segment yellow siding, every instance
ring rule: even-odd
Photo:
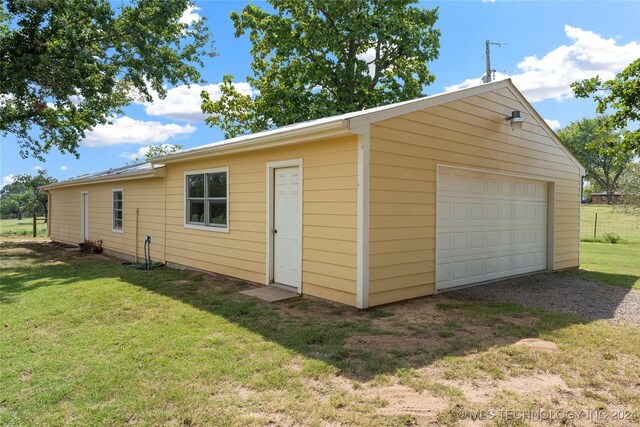
[[[51,190],[49,212],[50,212],[49,227],[50,238],[54,241],[70,244],[76,244],[80,243],[81,235],[80,214],[81,204],[81,190],[77,187],[70,188]]]
[[[89,235],[91,240],[101,239],[105,249],[136,257],[136,240],[138,244],[137,255],[143,257],[143,243],[146,236],[152,236],[151,258],[156,261],[164,261],[164,180],[160,178],[151,178],[78,186],[51,190],[52,196],[52,209],[50,231],[52,240],[70,244],[79,244],[81,237],[81,192],[87,191],[89,195]],[[122,233],[112,231],[112,189],[122,189],[124,200],[123,211],[124,221]],[[136,209],[139,213],[136,238]]]
[[[370,244],[369,267],[370,306],[435,293],[435,231],[436,177],[438,164],[457,166],[510,173],[555,183],[555,224],[553,269],[559,269],[577,266],[579,255],[579,210],[580,180],[579,169],[527,110],[507,88],[497,90],[375,123],[371,126],[370,179]],[[512,131],[504,118],[514,109],[519,109],[525,122],[522,131]]]
[[[264,284],[266,273],[266,163],[292,159],[303,159],[303,228],[302,293],[355,305],[356,281],[357,174],[357,136],[344,138],[318,141],[287,147],[275,148],[167,165],[166,177],[167,211],[167,261],[207,271],[216,272]],[[229,167],[229,233],[184,228],[184,171],[209,169]]]

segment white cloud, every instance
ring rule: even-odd
[[[480,0],[484,3],[493,3],[497,0]]]
[[[189,6],[183,13],[178,22],[182,24],[192,25],[191,24],[201,19],[203,18],[197,13],[196,12],[202,9],[199,8],[194,6]]]
[[[15,175],[11,174],[6,176],[5,175],[2,179],[2,182],[0,186],[0,190],[2,188],[6,185],[8,185],[15,181]]]
[[[69,167],[65,165],[61,165],[63,166],[60,166],[60,170],[62,171],[66,171],[68,168]]]
[[[189,86],[185,85],[178,86],[167,91],[167,95],[165,99],[159,99],[155,94],[153,103],[143,103],[145,110],[148,115],[161,117],[193,123],[205,121],[206,116],[201,110],[201,101],[200,94],[202,90],[209,92],[212,101],[218,100],[221,96],[220,86],[222,83],[203,86],[195,84]],[[255,92],[248,83],[244,82],[234,83],[235,90],[244,95],[253,95]]]
[[[85,147],[99,147],[113,145],[130,143],[137,144],[151,144],[164,142],[168,139],[178,136],[195,132],[196,128],[190,125],[164,124],[154,121],[141,121],[126,117],[121,117],[114,120],[112,125],[105,124],[96,126],[92,131],[88,132],[81,145]]]
[[[368,65],[369,71],[369,75],[372,76],[375,72],[375,65],[373,62],[376,56],[376,51],[374,47],[372,47],[368,49],[364,53],[355,55],[357,58],[364,61],[370,65]]]
[[[559,121],[555,119],[544,119],[551,129],[555,131],[561,128],[561,125]]]
[[[629,64],[640,56],[640,44],[634,41],[619,46],[614,38],[605,39],[598,34],[565,24],[564,30],[567,37],[574,42],[570,45],[562,45],[540,58],[536,56],[525,57],[517,66],[521,72],[510,76],[505,74],[497,73],[497,79],[510,77],[516,85],[531,102],[541,101],[547,99],[555,99],[559,101],[573,97],[573,93],[569,85],[573,82],[598,75],[604,79],[611,79]],[[444,88],[447,92],[461,89],[481,84],[481,77],[468,79],[461,83]]]
[[[119,155],[119,157],[134,161],[139,160],[143,160],[145,156],[153,145],[148,146],[144,146],[139,148],[137,152],[135,153],[124,152]],[[171,149],[176,146],[172,144],[160,144],[160,146],[167,149]]]
[[[33,169],[36,171],[40,171],[44,169],[40,166],[35,166]]]

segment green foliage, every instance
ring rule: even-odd
[[[25,174],[16,176],[13,182],[5,186],[0,189],[0,215],[7,216],[11,214],[30,213],[43,214],[46,216],[48,212],[48,197],[46,193],[40,189],[42,186],[56,182],[55,178],[47,176],[47,170],[39,170],[36,175]]]
[[[225,73],[221,86],[220,84],[221,98],[217,101],[212,101],[207,91],[201,91],[202,104],[201,107],[203,112],[211,114],[204,121],[212,127],[220,127],[228,138],[243,133],[254,133],[268,128],[268,123],[263,116],[256,111],[253,99],[250,96],[239,93],[233,84],[233,76]]]
[[[592,97],[597,103],[596,111],[600,114],[606,113],[608,109],[613,109],[613,113],[599,126],[602,131],[622,131],[623,138],[621,142],[612,146],[622,152],[635,152],[636,155],[640,155],[640,127],[630,131],[627,125],[640,120],[640,58],[633,62],[613,79],[604,81],[597,76],[590,79],[572,83],[571,86],[577,98],[587,98]]]
[[[437,20],[437,9],[427,9],[411,6],[416,1],[408,0],[385,2],[373,0],[349,1],[307,0],[268,0],[275,11],[271,13],[254,5],[248,5],[240,12],[232,12],[231,17],[238,37],[248,34],[252,47],[253,61],[251,65],[253,74],[246,79],[259,94],[252,98],[238,93],[231,84],[232,76],[226,76],[222,86],[222,98],[214,103],[204,92],[202,110],[212,116],[206,122],[213,126],[220,126],[228,137],[328,116],[418,98],[425,87],[435,81],[426,64],[438,58],[440,31],[434,27]]]
[[[183,13],[192,4],[187,0],[132,0],[115,11],[111,2],[104,0],[51,0],[47,1],[11,0],[3,3],[0,12],[0,100],[0,132],[15,134],[23,157],[32,156],[40,159],[53,148],[79,156],[77,149],[86,132],[97,125],[106,123],[125,106],[137,99],[151,102],[154,91],[162,98],[166,96],[165,84],[200,82],[201,78],[197,66],[202,64],[201,57],[206,54],[209,34],[202,19],[190,25],[178,22]]]
[[[627,167],[627,169],[622,177],[621,176],[619,187],[623,195],[623,199],[625,203],[633,206],[640,207],[640,163],[630,163]]]
[[[153,145],[149,146],[149,150],[145,153],[143,158],[136,157],[130,162],[126,162],[129,164],[133,164],[143,162],[147,162],[155,158],[159,157],[180,151],[183,146],[179,144],[174,145],[172,144],[161,144],[157,145]]]
[[[584,118],[574,122],[558,131],[557,134],[572,153],[582,164],[586,169],[586,178],[596,183],[607,193],[608,203],[612,202],[613,193],[617,190],[618,182],[632,158],[632,152],[622,150],[620,145],[621,137],[620,133],[615,130],[611,130],[604,127],[609,119],[606,115],[593,118]]]
[[[608,232],[604,233],[604,238],[605,242],[614,244],[618,243],[621,239],[619,235],[615,233],[611,232]]]

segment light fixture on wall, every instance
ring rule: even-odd
[[[516,110],[512,111],[511,116],[507,116],[506,119],[509,123],[512,129],[513,130],[522,129],[523,124],[524,120],[521,118],[519,110]]]

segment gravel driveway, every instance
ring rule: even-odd
[[[556,312],[574,314],[589,320],[605,319],[640,327],[640,291],[588,281],[568,274],[558,273],[544,273],[535,275],[467,288],[446,293],[447,297],[463,299],[504,302],[512,302]]]

